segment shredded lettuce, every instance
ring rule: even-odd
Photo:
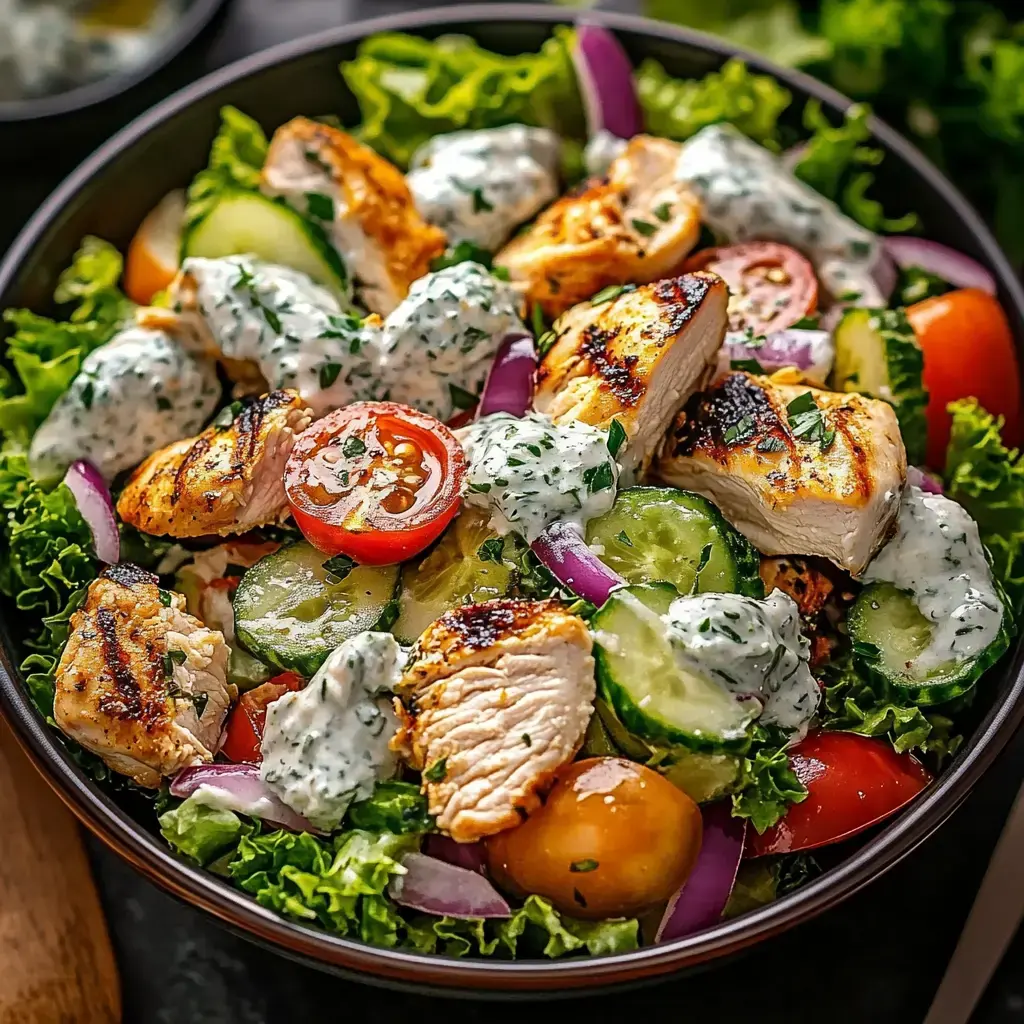
[[[791,94],[775,78],[750,72],[743,61],[731,59],[718,71],[710,73],[698,80],[671,78],[660,63],[649,58],[640,65],[635,75],[637,89],[645,120],[645,129],[652,134],[684,141],[709,125],[727,121],[758,143],[778,148],[778,120],[791,103]]]
[[[466,36],[446,35],[433,41],[400,33],[377,33],[361,43],[355,59],[342,64],[342,73],[359,104],[362,115],[360,138],[400,167],[407,167],[415,149],[434,135],[460,130],[491,128],[516,123],[552,128],[567,136],[582,136],[583,113],[570,54],[572,31],[559,26],[538,52],[506,57],[482,48]]]
[[[158,819],[162,836],[173,848],[202,865],[206,865],[228,850],[234,848],[245,833],[251,830],[238,815],[229,810],[214,808],[197,801],[194,793],[175,807],[164,812]]]
[[[434,820],[428,811],[426,798],[422,794],[418,785],[400,781],[378,782],[371,797],[351,805],[347,814],[346,823],[353,828],[399,834],[422,833],[434,830]]]
[[[774,730],[757,726],[750,751],[742,758],[740,779],[732,799],[734,816],[748,819],[758,833],[762,833],[782,818],[791,804],[801,802],[807,798],[807,791],[789,765],[789,759],[784,747],[785,739]]]

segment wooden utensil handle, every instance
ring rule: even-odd
[[[32,766],[0,716],[0,947],[4,963],[0,978],[0,1024],[116,1024],[121,1018],[120,987],[104,918],[76,821]]]

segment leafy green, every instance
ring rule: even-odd
[[[776,734],[774,730],[759,726],[755,730],[751,748],[742,760],[740,780],[733,796],[733,816],[749,819],[758,833],[762,833],[783,817],[791,804],[802,802],[807,796],[807,791],[790,767],[788,756],[784,748],[784,738]]]
[[[55,301],[60,304],[73,304],[69,319],[74,323],[96,323],[118,326],[133,317],[136,305],[124,295],[119,286],[123,270],[123,259],[120,253],[112,244],[94,236],[85,236],[70,265],[60,276],[54,295]]]
[[[224,193],[241,189],[251,191],[259,188],[261,172],[269,147],[267,137],[258,122],[234,107],[225,105],[220,111],[221,126],[212,143],[207,167],[197,175],[188,188],[185,221],[186,232],[197,224],[206,216]]]
[[[684,141],[711,124],[729,122],[756,142],[778,146],[778,119],[791,102],[791,94],[771,76],[753,74],[741,60],[731,59],[719,70],[696,80],[672,78],[657,61],[649,58],[642,63],[635,73],[636,86],[645,121],[646,130],[653,134]]]
[[[434,821],[427,808],[427,801],[416,784],[399,781],[378,782],[371,797],[351,805],[347,815],[346,824],[354,828],[400,834],[429,832],[434,829]]]
[[[229,810],[213,808],[197,801],[195,793],[175,807],[158,816],[161,834],[170,845],[184,855],[204,865],[238,844],[242,836],[250,829],[237,814]]]
[[[974,398],[950,403],[952,425],[946,463],[946,494],[965,507],[978,524],[980,535],[991,556],[994,573],[1001,583],[1012,605],[1015,617],[1019,617],[1024,606],[1024,465],[1017,450],[1006,449],[1001,438],[1002,420],[987,413]]]
[[[911,266],[900,269],[892,300],[894,304],[905,307],[929,298],[945,294],[953,289],[953,285],[936,275],[920,267]]]
[[[402,168],[407,166],[415,149],[434,135],[462,129],[484,129],[515,123],[549,127],[568,135],[582,135],[583,112],[569,51],[573,32],[560,26],[539,52],[507,57],[481,48],[468,37],[450,35],[431,40],[400,33],[378,33],[361,42],[356,58],[341,65],[343,74],[362,112],[361,139]]]
[[[793,854],[779,857],[763,857],[741,862],[731,894],[722,915],[723,919],[728,920],[764,906],[799,888],[819,875],[822,869],[811,854]]]

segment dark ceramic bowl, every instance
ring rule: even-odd
[[[999,754],[1024,715],[1021,645],[984,682],[981,705],[968,742],[934,785],[907,810],[853,848],[819,879],[768,907],[681,940],[623,955],[551,962],[462,961],[373,948],[282,919],[211,874],[190,867],[171,853],[144,814],[86,778],[32,707],[17,677],[13,637],[4,627],[0,655],[0,703],[26,750],[64,801],[90,830],[157,884],[190,903],[207,910],[237,932],[298,960],[352,977],[416,989],[466,989],[508,995],[595,988],[685,970],[748,947],[834,905],[894,865],[948,818]],[[333,30],[261,53],[208,77],[166,100],[112,139],[74,173],[38,211],[0,265],[0,305],[46,309],[57,277],[84,234],[94,233],[124,245],[144,215],[168,189],[184,184],[205,162],[221,104],[236,104],[272,128],[296,114],[339,113],[346,124],[357,120],[357,108],[336,69],[366,35],[383,29],[419,32],[429,36],[452,31],[472,34],[485,46],[508,53],[537,49],[566,11],[510,4],[453,8],[385,18]],[[993,270],[1019,346],[1024,340],[1024,293],[988,230],[960,194],[916,150],[883,123],[872,124],[876,139],[889,153],[880,183],[893,208],[918,210],[929,236],[970,254]],[[727,44],[700,34],[627,16],[594,14],[616,32],[635,61],[653,55],[677,76],[698,76],[718,67],[734,52]],[[849,101],[812,79],[746,54],[750,64],[783,80],[798,98],[816,96],[832,113],[844,110]]]

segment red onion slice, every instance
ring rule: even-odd
[[[883,239],[884,249],[900,268],[918,267],[947,281],[956,288],[977,288],[993,296],[998,292],[994,276],[981,264],[969,257],[937,242],[911,236],[890,236]]]
[[[926,493],[942,495],[944,492],[941,480],[930,472],[914,466],[908,466],[907,473],[907,483],[918,487]]]
[[[677,939],[712,926],[719,921],[734,886],[745,843],[747,821],[731,816],[731,801],[726,800],[702,807],[703,839],[696,865],[684,885],[668,905],[655,937],[656,943]]]
[[[234,810],[296,832],[320,832],[312,824],[281,801],[261,778],[259,766],[254,764],[233,764],[216,763],[181,769],[173,779],[170,786],[170,795],[185,799],[204,784],[231,795]]]
[[[485,875],[485,849],[481,842],[459,843],[448,836],[437,833],[431,833],[426,836],[423,843],[423,852],[429,856],[460,868]]]
[[[72,493],[80,513],[91,531],[96,555],[101,562],[115,565],[120,559],[120,540],[112,495],[99,471],[91,464],[83,460],[76,460],[68,469],[63,481]]]
[[[404,857],[402,865],[406,870],[405,874],[393,877],[389,884],[388,893],[397,904],[430,914],[458,918],[506,918],[511,916],[511,909],[508,904],[486,878],[475,872],[423,854],[411,853]]]
[[[521,332],[514,332],[505,336],[500,344],[493,362],[476,411],[476,419],[501,411],[517,417],[523,416],[530,406],[533,395],[534,374],[536,369],[536,350],[534,340],[531,335]]]
[[[632,63],[616,37],[608,30],[598,25],[582,22],[577,25],[575,43],[572,54],[580,91],[584,103],[589,137],[593,136],[603,129],[620,138],[629,139],[642,130],[642,115],[634,84]]]
[[[556,522],[545,529],[542,534],[531,546],[546,567],[564,584],[580,597],[599,607],[604,604],[613,589],[625,584],[625,580],[606,566],[588,547],[580,530],[575,524]]]
[[[762,344],[758,347],[748,344],[743,333],[729,332],[719,353],[719,372],[723,373],[729,370],[733,361],[755,360],[767,374],[785,367],[794,367],[804,372],[806,376],[823,385],[832,367],[834,356],[834,347],[830,332],[819,329],[790,328],[770,333],[762,339]]]

